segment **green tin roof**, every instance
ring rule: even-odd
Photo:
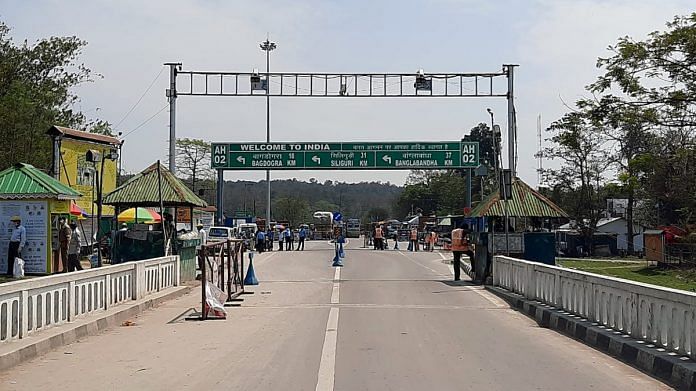
[[[568,217],[568,214],[550,200],[533,189],[518,178],[512,183],[512,199],[507,201],[500,201],[499,192],[494,193],[478,205],[470,212],[469,217],[498,216],[505,216],[505,203],[507,203],[507,215],[514,217],[536,217],[557,218]]]
[[[82,196],[80,193],[67,186],[31,165],[24,163],[18,163],[13,166],[1,172],[0,173],[0,199],[33,199],[40,198],[63,199],[76,199]]]
[[[128,207],[136,206],[147,207],[156,207],[160,206],[160,202],[158,168],[161,176],[162,192],[163,203],[165,207],[206,207],[207,203],[192,192],[188,187],[165,168],[158,161],[153,164],[110,193],[104,196],[103,201],[104,204]]]

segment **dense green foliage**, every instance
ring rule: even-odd
[[[413,170],[409,176],[407,184],[398,200],[395,208],[399,215],[403,216],[418,213],[426,215],[463,215],[466,204],[467,188],[466,178],[467,170]],[[493,132],[487,124],[481,123],[471,129],[465,139],[479,142],[479,153],[481,165],[486,166],[489,175],[482,177],[472,176],[472,206],[495,191],[497,182],[495,176],[495,150],[496,142]]]
[[[74,109],[73,105],[79,100],[71,90],[75,86],[92,80],[93,74],[88,68],[78,62],[78,58],[86,42],[76,37],[50,37],[30,44],[25,41],[18,45],[14,44],[9,34],[11,30],[0,20],[0,129],[4,137],[0,137],[0,170],[17,162],[26,162],[43,169],[50,167],[51,155],[51,145],[49,137],[44,134],[52,124],[86,130],[93,129],[101,134],[110,133],[110,125],[102,121],[89,121],[85,115]]]
[[[627,198],[629,202],[627,213],[628,227],[634,221],[650,226],[665,224],[678,224],[684,226],[696,223],[696,108],[696,13],[687,16],[679,17],[668,23],[666,31],[655,31],[645,41],[636,41],[628,37],[620,38],[617,44],[610,47],[613,56],[598,59],[598,65],[605,73],[586,88],[593,96],[577,101],[577,109],[565,115],[550,127],[552,147],[547,149],[546,156],[561,161],[560,169],[547,171],[546,176],[552,198],[580,221],[588,220],[587,229],[592,231],[607,196]]]
[[[272,185],[272,213],[273,219],[291,221],[292,223],[309,221],[314,211],[341,211],[346,218],[366,218],[366,216],[377,217],[381,219],[405,217],[394,213],[392,207],[403,188],[387,183],[372,182],[352,183],[346,183],[327,181],[320,183],[315,180],[305,181],[291,180],[273,180]],[[226,181],[225,186],[225,213],[230,216],[236,211],[245,209],[253,215],[261,216],[265,215],[266,205],[266,182],[236,181]],[[212,183],[206,182],[209,186],[212,190]],[[213,193],[209,189],[206,194]]]

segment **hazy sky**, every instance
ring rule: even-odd
[[[134,173],[167,156],[168,116],[165,93],[168,83],[168,70],[162,72],[164,62],[182,62],[185,70],[248,71],[265,68],[265,57],[258,45],[268,34],[279,46],[271,55],[271,70],[303,72],[415,72],[418,68],[433,72],[499,72],[503,63],[518,63],[515,89],[518,124],[519,176],[536,185],[537,116],[541,114],[544,127],[563,114],[571,103],[585,94],[583,88],[597,76],[596,57],[607,55],[606,47],[625,34],[642,40],[649,32],[660,29],[675,15],[693,12],[693,0],[591,0],[483,1],[455,0],[411,1],[206,1],[0,0],[0,19],[10,26],[16,42],[26,39],[31,42],[50,35],[75,35],[89,42],[80,60],[104,77],[79,87],[80,107],[89,116],[108,120],[126,134],[159,111],[151,121],[125,138],[123,168]],[[477,123],[490,121],[485,108],[491,108],[503,130],[506,126],[506,103],[504,99],[364,99],[278,98],[271,101],[271,138],[276,141],[398,141],[457,140]],[[180,97],[177,103],[177,136],[201,138],[211,141],[265,141],[265,100],[261,98]],[[402,184],[408,171],[293,171],[272,173],[274,178],[327,179],[351,182],[378,180]],[[263,179],[265,173],[227,172],[226,179]],[[155,79],[154,84],[129,116],[122,119]]]

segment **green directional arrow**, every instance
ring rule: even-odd
[[[239,152],[230,151],[229,155],[227,167],[236,168],[263,169],[291,169],[304,168],[304,152]]]
[[[459,166],[459,162],[461,158],[459,151],[405,151],[401,152],[390,151],[384,152],[378,151],[376,154],[376,166],[379,168],[399,168],[403,169],[418,168],[431,168],[435,169],[448,168],[455,168]]]
[[[374,152],[344,152],[337,151],[333,152],[305,152],[305,164],[306,168],[324,168],[347,169],[369,168],[375,166],[375,156]]]

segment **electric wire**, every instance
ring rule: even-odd
[[[140,103],[142,100],[150,90],[157,80],[158,80],[165,68],[163,65],[159,71],[147,88],[135,103],[128,111],[119,121],[114,127],[114,128],[118,128],[121,124],[134,110]]]
[[[164,106],[154,114],[152,115],[136,127],[125,134],[124,134],[122,138],[124,139],[128,136],[141,128],[166,109],[169,105],[170,104],[167,104]]]

